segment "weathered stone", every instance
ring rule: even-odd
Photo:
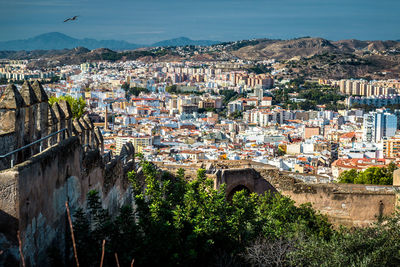
[[[103,143],[104,139],[102,134],[100,128],[96,127],[95,129],[95,133],[100,142]]]
[[[58,127],[58,120],[53,108],[49,108],[48,111],[48,126],[49,124],[48,130],[48,134],[51,134],[57,131]],[[54,137],[49,138],[47,144],[48,142],[48,146],[50,146],[54,145],[57,141],[57,137],[56,136],[52,136]]]
[[[65,120],[66,117],[63,110],[62,110],[60,106],[56,101],[52,106],[53,111],[57,118],[59,123]]]
[[[89,126],[85,120],[84,120],[82,116],[79,120],[79,121],[83,127],[83,144],[88,145],[92,145],[91,140],[92,140],[90,134],[91,136],[91,131]]]
[[[73,124],[73,134],[79,137],[81,143],[84,144],[85,138],[84,129],[82,125],[79,120],[80,119],[74,119]]]
[[[84,117],[81,117],[80,119],[79,117],[79,121],[85,130],[89,130],[90,128],[90,127],[87,122],[82,118]]]
[[[72,126],[72,121],[73,115],[71,109],[71,108],[68,102],[64,100],[60,100],[59,102],[59,106],[63,112],[65,116],[65,128],[67,128],[67,132],[68,136],[72,136],[73,127]]]
[[[86,122],[90,129],[94,129],[94,125],[89,116],[86,114],[85,116],[84,114],[83,120]]]
[[[112,163],[104,166],[102,158],[98,151],[92,150],[88,153],[84,153],[77,137],[72,137],[65,140],[22,163],[8,170],[0,171],[0,246],[3,251],[1,256],[8,255],[15,250],[14,257],[18,262],[18,243],[16,239],[17,230],[21,232],[22,248],[28,266],[51,266],[48,260],[48,248],[55,248],[62,259],[67,259],[70,254],[69,236],[66,230],[68,226],[65,209],[65,204],[67,200],[72,213],[77,208],[85,206],[86,197],[88,192],[94,189],[98,191],[102,202],[113,217],[122,205],[132,205],[132,199],[126,172],[131,171],[134,163],[124,165],[119,158],[114,159]],[[68,266],[68,261],[62,263]],[[4,257],[0,257],[0,264]],[[18,263],[10,266],[18,266]]]
[[[39,103],[39,100],[38,100],[34,91],[32,87],[28,81],[25,81],[21,88],[20,93],[25,102],[27,106],[31,106],[36,104]]]
[[[24,131],[23,144],[26,145],[30,144],[38,139],[38,129],[37,124],[38,120],[37,115],[38,117],[39,102],[33,89],[28,81],[25,81],[21,88],[20,92],[27,106],[25,109],[25,116],[24,123],[25,121]],[[37,152],[37,146],[31,146],[23,151],[23,158],[29,158],[33,154]]]
[[[71,108],[68,102],[64,100],[60,100],[58,104],[64,114],[65,119],[72,119],[73,115],[71,109]]]
[[[100,151],[101,154],[104,154],[104,141],[103,136],[100,129],[97,126],[94,131],[94,133],[96,137],[99,141],[99,147],[98,147]]]
[[[36,80],[32,85],[33,90],[39,102],[48,102],[48,97],[40,82]]]
[[[94,147],[98,149],[99,149],[101,144],[97,136],[95,135],[93,135],[93,139]]]
[[[51,108],[49,108],[48,111],[48,125],[51,126],[57,125],[58,121],[57,117],[53,109]]]
[[[65,115],[59,104],[56,102],[55,102],[52,107],[53,110],[58,120],[57,130],[59,131],[64,129],[65,127],[66,129],[66,124]],[[62,132],[58,134],[57,137],[58,142],[65,139],[65,132]]]
[[[136,154],[135,153],[135,150],[133,144],[131,142],[127,142],[126,144],[129,150],[129,154],[132,155]]]
[[[82,125],[79,120],[80,119],[74,119],[73,124],[74,127],[76,131],[80,134],[84,131],[84,129]]]
[[[17,111],[15,110],[0,110],[0,134],[4,134],[8,133],[15,132],[16,128],[16,123]]]
[[[25,103],[23,98],[18,90],[15,85],[11,84],[9,84],[4,91],[0,98],[0,109],[16,109],[21,108],[26,106],[26,103]]]
[[[128,153],[128,149],[125,143],[121,148],[120,153],[121,156],[126,156],[130,153]]]

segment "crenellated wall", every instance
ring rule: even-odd
[[[42,142],[42,152],[39,144],[32,146],[15,155],[15,165],[10,167],[10,158],[0,159],[0,249],[2,253],[0,259],[0,266],[15,266],[19,264],[19,257],[17,237],[17,231],[20,231],[25,259],[28,266],[50,266],[48,259],[48,249],[56,250],[63,259],[68,259],[71,249],[66,213],[65,202],[68,200],[72,214],[78,207],[85,207],[87,193],[93,188],[99,192],[104,206],[114,215],[123,204],[132,204],[131,192],[126,173],[134,169],[134,150],[132,144],[126,144],[120,155],[104,154],[103,138],[99,129],[94,127],[88,116],[73,121],[71,110],[67,102],[60,101],[51,107],[47,103],[39,101],[47,98],[39,82],[34,84],[25,83],[21,91],[25,90],[23,97],[13,84],[7,87],[9,94],[0,98],[0,122],[5,115],[9,120],[7,124],[0,125],[0,154],[4,154],[31,143],[54,132],[67,128],[64,132]],[[37,92],[41,93],[35,99],[31,96]],[[28,106],[25,101],[30,101]]]

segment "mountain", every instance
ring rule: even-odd
[[[395,41],[371,41],[349,40],[331,41],[321,38],[315,38],[308,37],[289,40],[281,40],[261,39],[253,41],[240,41],[230,44],[232,53],[234,56],[244,59],[249,59],[253,60],[258,59],[267,59],[272,58],[282,60],[306,58],[326,53],[335,54],[351,53],[349,54],[377,53],[382,54],[386,53],[390,50],[400,51],[400,43]]]
[[[176,38],[157,42],[151,45],[151,46],[155,47],[159,47],[178,46],[186,46],[190,45],[199,46],[210,46],[219,43],[218,41],[204,40],[192,40],[186,37],[178,37],[180,38]]]
[[[260,39],[245,40],[222,43],[208,48],[198,49],[194,47],[189,47],[182,49],[174,47],[191,44],[211,44],[206,41],[194,41],[183,37],[153,44],[152,46],[139,49],[120,51],[112,51],[117,49],[101,48],[89,49],[82,47],[77,47],[72,49],[8,51],[0,51],[0,59],[38,59],[30,62],[29,68],[33,69],[57,66],[67,64],[79,64],[84,62],[101,61],[140,60],[144,62],[159,61],[178,61],[189,60],[196,61],[240,59],[258,61],[262,60],[275,59],[282,63],[281,67],[288,70],[287,74],[283,73],[280,78],[312,77],[317,78],[322,77],[335,79],[350,78],[383,79],[397,79],[400,72],[400,42],[392,41],[364,41],[351,39],[347,40],[332,41],[321,38],[315,38],[307,37],[288,40]],[[58,43],[64,43],[68,42],[76,46],[80,45],[77,40],[81,42],[86,41],[83,45],[89,48],[87,39],[79,40],[60,34],[49,34],[58,36]],[[158,46],[170,46],[165,49],[159,49]]]
[[[106,48],[119,51],[124,50],[131,50],[143,47],[150,46],[154,47],[161,46],[174,46],[197,45],[208,46],[217,43],[216,41],[200,40],[197,41],[184,37],[158,42],[150,45],[142,45],[116,40],[98,40],[86,38],[82,39],[74,38],[58,32],[52,32],[39,35],[28,39],[7,41],[0,42],[0,51],[17,51],[24,50],[28,51],[39,50],[54,50],[71,49],[77,47],[84,47],[89,49]]]
[[[39,35],[29,39],[8,41],[0,42],[0,50],[6,51],[13,51],[26,50],[30,51],[35,50],[48,50],[71,49],[77,47],[85,47],[89,49],[94,49],[104,47],[115,50],[128,50],[135,49],[141,47],[140,45],[129,43],[125,41],[109,40],[98,40],[86,38],[84,39],[77,39],[58,32],[52,32]]]

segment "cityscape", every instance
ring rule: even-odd
[[[8,39],[0,39],[0,266],[369,266],[398,266],[400,262],[399,206],[400,201],[400,40],[386,40],[371,26],[370,38],[345,35],[338,39],[332,25],[326,26],[327,32],[315,37],[299,37],[292,33],[292,38],[274,38],[238,31],[244,38],[236,40],[209,27],[210,35],[192,33],[189,37],[171,38],[163,33],[149,38],[137,33],[137,40],[122,41],[118,34],[107,36],[99,33],[99,39],[85,38],[85,30],[94,30],[87,21],[90,16],[71,14],[58,22],[68,35],[52,31],[55,27],[43,27],[50,33],[17,39],[11,31],[3,30]],[[399,19],[394,17],[392,26],[383,30],[398,33]],[[73,39],[68,28],[81,22],[82,26]],[[79,3],[59,1],[60,6],[78,7]],[[43,1],[44,10],[56,7]],[[123,27],[112,19],[117,32]],[[226,20],[234,13],[229,6]],[[168,24],[173,33],[177,24]],[[297,18],[289,9],[288,17]],[[312,8],[324,8],[315,2]],[[337,30],[344,30],[339,22]],[[187,3],[194,8],[199,4]]]

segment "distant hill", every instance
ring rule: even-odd
[[[240,41],[230,44],[232,53],[236,56],[243,59],[265,59],[272,58],[281,60],[285,60],[295,58],[306,58],[321,54],[328,53],[342,54],[345,53],[355,54],[372,53],[377,53],[384,54],[391,50],[400,51],[400,43],[395,41],[371,41],[349,40],[331,41],[321,38],[315,38],[307,37],[288,40],[280,40],[262,39],[249,42],[250,41]]]
[[[84,39],[77,39],[58,32],[52,32],[39,35],[29,39],[0,42],[0,50],[6,51],[10,51],[29,50],[27,51],[38,50],[71,49],[77,47],[85,47],[89,49],[94,49],[98,48],[105,47],[115,50],[128,50],[135,49],[141,46],[141,45],[129,43],[125,41],[109,40],[98,40],[86,38]]]
[[[121,46],[113,49],[103,43],[99,46],[109,48],[100,48],[90,49],[75,46],[82,45],[77,41],[84,41],[89,39],[78,40],[61,34],[49,34],[58,36],[59,44],[65,44],[65,40],[73,42],[73,49],[58,49],[44,50],[46,43],[38,50],[12,51],[0,51],[0,59],[37,59],[28,66],[33,69],[68,64],[79,64],[85,62],[108,60],[108,61],[139,60],[144,62],[159,61],[171,61],[190,60],[197,61],[238,59],[258,61],[262,60],[275,59],[281,62],[283,68],[287,69],[287,73],[282,73],[281,78],[306,77],[312,77],[316,78],[323,77],[335,79],[350,78],[383,79],[398,79],[400,71],[400,42],[392,41],[363,41],[354,39],[334,41],[318,38],[305,37],[288,40],[256,39],[221,43],[208,49],[199,50],[194,47],[189,47],[183,51],[175,46],[196,45],[210,45],[213,41],[194,41],[184,37],[156,43],[150,46],[139,49],[121,49]],[[164,49],[158,49],[159,46],[169,46]],[[87,42],[84,46],[92,48]]]
[[[190,45],[201,46],[210,46],[221,42],[216,41],[206,40],[192,40],[188,38],[184,37],[178,37],[180,38],[176,38],[168,40],[157,42],[150,46],[157,47],[180,46],[186,46]]]
[[[142,45],[116,40],[98,40],[86,38],[82,39],[74,38],[58,32],[52,32],[39,35],[28,39],[7,41],[0,42],[0,51],[19,51],[24,50],[28,51],[39,50],[55,50],[70,49],[78,47],[84,47],[89,49],[106,48],[119,51],[124,50],[133,50],[141,47],[152,46],[152,47],[159,46],[174,46],[197,45],[208,46],[217,43],[216,41],[198,40],[198,41],[183,37],[158,42],[154,44],[146,45]]]

